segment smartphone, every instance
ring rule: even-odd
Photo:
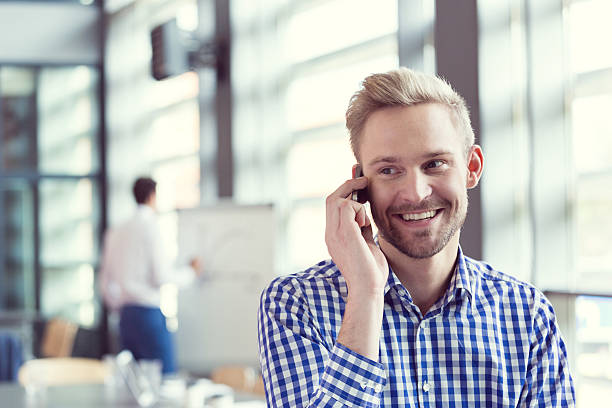
[[[365,202],[366,200],[364,194],[365,192],[362,190],[356,190],[352,192],[351,199],[354,201],[361,202]],[[362,169],[360,165],[358,164],[353,167],[352,172],[352,177],[355,178],[362,177],[363,175]]]

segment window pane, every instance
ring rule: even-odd
[[[34,275],[33,240],[34,236],[33,223],[33,212],[32,191],[29,184],[19,181],[3,182],[0,188],[0,210],[3,216],[0,220],[0,283],[0,310],[22,310],[27,309],[34,310]]]
[[[43,284],[41,290],[41,313],[47,317],[60,316],[86,327],[95,326],[99,317],[99,306],[95,300],[94,287],[94,269],[92,265],[87,263],[62,266],[58,265],[42,267]]]
[[[87,326],[94,324],[97,315],[94,303],[94,265],[99,246],[97,240],[98,223],[97,192],[93,181],[88,179],[72,180],[47,180],[40,181],[40,233],[42,278],[41,297],[41,311],[46,315],[61,314]]]
[[[600,406],[602,402],[611,397],[612,381],[612,299],[597,297],[578,297],[576,301],[576,366],[573,373],[576,379],[577,406],[587,407]]]
[[[571,66],[572,72],[577,73],[596,70],[606,67],[612,66],[612,54],[609,50],[609,41],[612,36],[612,25],[609,20],[612,13],[612,3],[608,0],[592,0],[576,2],[569,7],[569,41]]]
[[[577,213],[576,220],[577,268],[581,274],[580,283],[586,287],[598,291],[602,290],[602,285],[612,289],[612,218],[610,214],[612,207],[612,173],[581,179],[577,187]]]
[[[344,122],[344,116],[350,97],[358,88],[361,81],[368,75],[375,72],[383,72],[397,67],[398,63],[397,55],[392,54],[380,57],[374,59],[352,64],[331,70],[300,77],[295,80],[289,87],[287,101],[288,122],[290,130],[297,131]]]
[[[347,179],[351,177],[351,167],[356,162],[349,145],[349,140],[345,129],[333,127],[317,131],[315,135],[310,135],[301,142],[293,145],[290,150],[287,162],[288,166],[289,194],[290,198],[310,198],[326,196],[332,192]],[[336,136],[335,138],[323,139],[319,135]]]
[[[97,248],[95,244],[97,207],[94,198],[94,183],[88,179],[79,180],[42,180],[40,186],[40,216],[41,238],[41,262],[46,265],[80,261],[92,261]]]
[[[163,113],[157,114],[151,119],[151,127],[148,132],[149,138],[146,144],[143,148],[145,152],[145,156],[153,160],[161,160],[173,157],[192,154],[199,152],[199,143],[200,139],[199,124],[199,109],[197,100],[182,101],[182,103],[166,110]]]
[[[152,177],[158,182],[157,189],[157,203],[159,210],[163,212],[173,210],[179,208],[192,208],[197,206],[200,201],[200,190],[199,186],[200,174],[200,168],[199,155],[170,161],[156,167]]]
[[[39,171],[49,173],[86,174],[97,170],[98,105],[96,88],[98,79],[97,72],[93,68],[80,66],[64,68],[43,68],[38,79],[38,127],[39,139],[38,143],[39,165]]]
[[[394,33],[397,29],[397,0],[379,0],[374,4],[368,0],[335,0],[320,3],[313,7],[307,5],[305,9],[293,15],[288,24],[285,46],[285,53],[291,62],[303,61],[385,35]]]
[[[16,170],[34,169],[36,165],[35,145],[36,141],[36,110],[35,77],[34,70],[22,68],[0,67],[0,138],[1,147],[0,151],[2,168]]]
[[[574,159],[575,168],[578,173],[584,173],[612,169],[612,122],[608,119],[612,108],[612,94],[578,98],[573,101],[572,108]]]

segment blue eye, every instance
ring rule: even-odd
[[[432,161],[427,163],[425,167],[425,168],[430,169],[435,169],[440,167],[444,165],[446,163],[442,160],[434,160]]]
[[[386,175],[392,175],[396,173],[396,169],[389,167],[385,167],[380,170],[380,173]]]

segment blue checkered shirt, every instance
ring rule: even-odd
[[[268,405],[274,407],[574,407],[574,390],[568,367],[567,355],[552,306],[540,291],[530,285],[495,270],[487,264],[465,257],[459,248],[457,265],[447,291],[423,316],[406,289],[391,270],[386,284],[379,361],[372,361],[337,342],[347,295],[347,286],[336,265],[329,259],[303,272],[275,279],[263,292],[259,312],[259,336],[260,358]]]

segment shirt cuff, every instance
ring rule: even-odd
[[[382,364],[369,359],[336,342],[330,356],[330,361],[321,377],[320,390],[323,394],[349,407],[379,407],[382,391],[387,382],[386,373]]]

